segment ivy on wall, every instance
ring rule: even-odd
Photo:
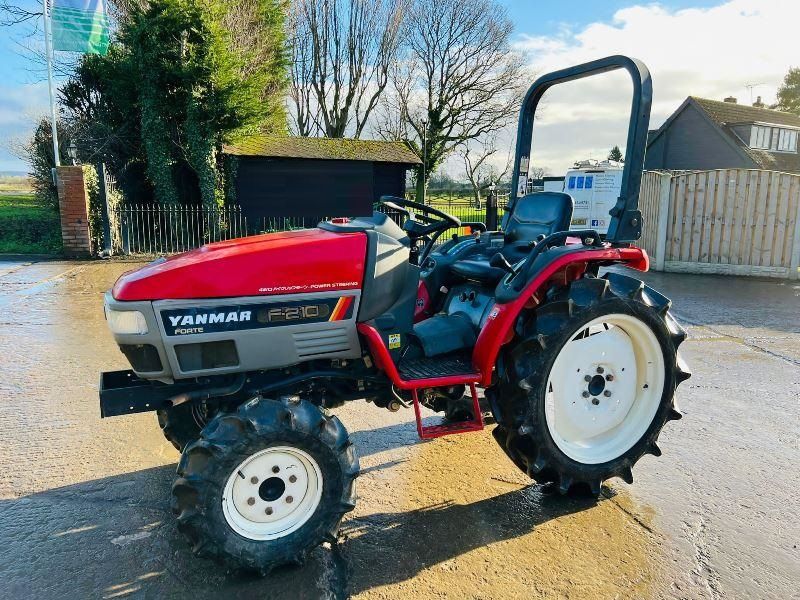
[[[92,255],[97,255],[103,247],[102,198],[100,192],[98,173],[94,166],[90,165],[82,165],[84,187],[87,201],[87,214],[91,251]]]

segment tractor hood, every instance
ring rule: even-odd
[[[121,301],[238,297],[358,289],[362,285],[366,253],[367,238],[363,232],[337,233],[314,229],[267,234],[209,244],[195,250],[156,261],[139,269],[124,273],[116,282],[112,291],[114,299]]]

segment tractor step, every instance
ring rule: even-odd
[[[423,426],[421,412],[417,389],[411,389],[413,401],[418,434],[421,439],[431,439],[447,435],[463,433],[483,430],[484,426],[483,417],[475,384],[470,382],[469,386],[473,404],[473,418],[469,420],[432,426]]]
[[[457,375],[478,375],[472,364],[471,356],[467,353],[457,355],[447,355],[429,358],[425,357],[414,359],[403,359],[398,366],[399,373],[403,380],[410,381],[445,377]]]

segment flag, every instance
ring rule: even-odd
[[[109,21],[105,8],[103,0],[51,0],[51,26],[53,46],[54,50],[99,54],[106,54],[109,43]]]

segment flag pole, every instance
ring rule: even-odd
[[[44,26],[45,40],[47,60],[47,68],[50,104],[52,135],[55,166],[60,166],[60,162],[59,147],[57,131],[57,117],[55,103],[55,97],[52,68],[53,54],[49,0],[43,0]]]

